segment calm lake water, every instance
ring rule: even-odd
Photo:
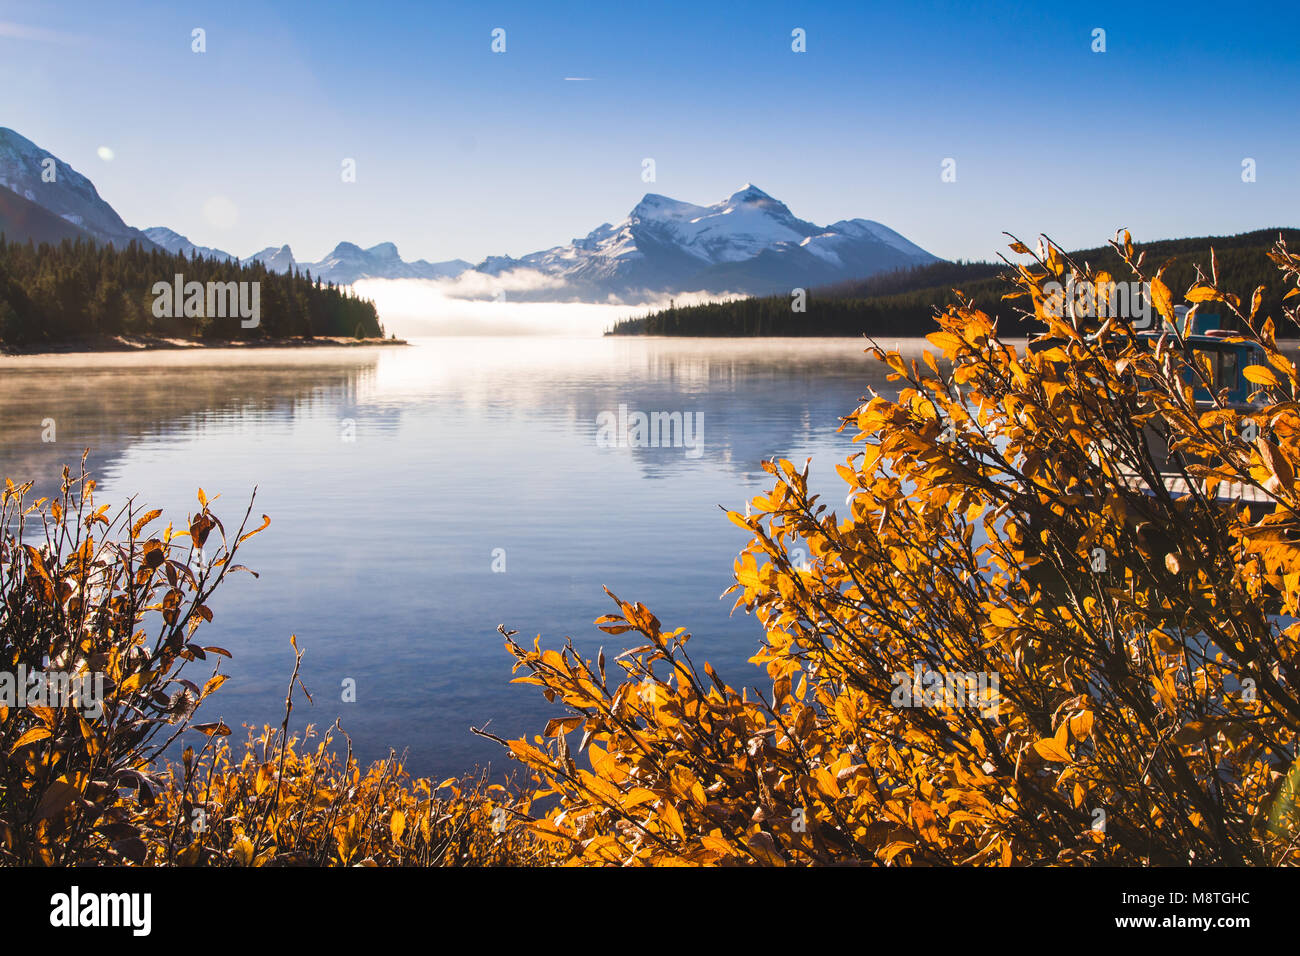
[[[234,652],[221,668],[233,676],[202,712],[203,719],[223,718],[232,726],[279,722],[291,663],[290,633],[307,649],[302,676],[316,703],[298,698],[294,722],[325,726],[340,716],[363,760],[406,750],[413,773],[443,777],[479,765],[507,766],[502,750],[468,731],[486,725],[503,737],[537,732],[559,711],[530,686],[509,684],[511,660],[495,627],[501,623],[557,647],[567,634],[592,655],[602,643],[611,658],[625,638],[596,632],[591,621],[612,609],[600,586],[648,605],[668,627],[687,626],[696,663],[708,658],[732,684],[762,685],[764,675],[747,661],[757,648],[758,624],[719,596],[731,583],[732,560],[746,539],[717,506],[737,508],[768,485],[761,459],[813,457],[814,484],[841,511],[845,488],[832,469],[853,451],[850,433],[835,430],[870,385],[887,392],[881,367],[863,354],[862,340],[753,340],[438,338],[393,348],[170,352],[0,358],[0,473],[45,488],[89,446],[101,504],[133,496],[181,524],[202,486],[228,527],[237,522],[257,485],[255,514],[268,513],[272,526],[246,544],[240,559],[262,576],[235,575],[218,594],[205,640]],[[597,419],[624,406],[633,412],[680,412],[703,416],[701,447],[604,447]],[[42,421],[54,418],[57,442],[41,442]],[[356,703],[342,702],[343,681],[356,680]]]

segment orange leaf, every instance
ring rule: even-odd
[[[1045,760],[1051,762],[1069,763],[1073,761],[1063,745],[1053,738],[1044,738],[1034,744],[1035,751]]]
[[[14,743],[9,752],[11,755],[21,748],[44,739],[48,739],[52,736],[51,732],[43,726],[39,726],[31,728],[27,731]]]

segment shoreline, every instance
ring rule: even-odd
[[[58,342],[22,346],[0,343],[0,356],[24,356],[163,351],[192,351],[222,349],[246,349],[409,346],[406,339],[382,338],[357,339],[350,337],[319,336],[308,339],[295,337],[271,339],[229,340],[216,340],[130,335],[85,337]]]

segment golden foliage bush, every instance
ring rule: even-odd
[[[246,531],[247,514],[232,542],[200,491],[200,509],[181,531],[169,525],[155,534],[144,533],[162,517],[158,509],[140,513],[131,503],[112,513],[108,504],[96,507],[84,462],[75,478],[65,467],[59,497],[28,502],[31,485],[8,482],[0,497],[0,676],[8,681],[7,702],[0,699],[0,862],[28,864],[141,861],[147,852],[133,809],[154,800],[161,787],[153,762],[186,726],[196,707],[226,679],[214,672],[202,687],[181,675],[186,663],[229,654],[220,647],[203,647],[194,640],[196,629],[213,616],[206,602],[227,574],[242,569],[233,563],[241,542],[266,526]],[[18,679],[34,672],[48,676],[29,687],[46,686],[50,675],[59,675],[66,685],[30,699]],[[80,681],[81,695],[68,694],[71,681]]]
[[[238,757],[223,740],[231,732],[223,724],[208,731],[209,741],[198,755],[187,747],[179,765],[169,764],[163,796],[147,813],[151,862],[158,865],[263,866],[482,866],[543,864],[557,855],[515,822],[528,817],[532,799],[515,795],[504,784],[488,783],[486,774],[450,778],[437,785],[425,778],[412,779],[394,753],[363,770],[352,754],[352,742],[336,721],[311,748],[314,731],[309,724],[300,739],[289,734],[295,684],[306,693],[298,677],[302,656],[295,638],[290,638],[296,654],[280,729],[267,726],[249,736]],[[341,761],[334,742],[336,732],[348,742]]]
[[[411,779],[395,755],[363,769],[348,750],[341,760],[332,746],[337,724],[311,747],[312,729],[308,728],[302,739],[285,736],[283,729],[266,727],[248,739],[237,757],[223,742],[199,754],[187,749],[179,765],[170,766],[163,797],[147,812],[151,864],[164,865],[253,866],[484,866],[542,864],[548,858],[543,845],[512,821],[529,809],[500,784],[488,784],[486,775],[452,778],[434,786],[428,779]]]
[[[1086,285],[1105,298],[1114,277],[1070,260],[1048,242],[1032,252],[1018,241],[1011,291],[1046,328],[1032,344],[1003,342],[989,317],[964,298],[940,317],[922,363],[872,346],[899,386],[897,398],[873,395],[844,421],[863,447],[838,469],[850,492],[844,508],[833,509],[808,490],[808,470],[784,460],[766,463],[772,489],[729,517],[753,535],[735,565],[736,605],[757,613],[765,638],[753,662],[765,667],[771,692],[734,690],[688,657],[684,629],[667,631],[646,607],[614,598],[618,610],[596,624],[637,643],[613,663],[506,637],[518,673],[566,710],[532,740],[501,741],[533,774],[535,799],[556,802],[526,824],[574,864],[1290,864],[1300,855],[1295,796],[1298,787],[1300,543],[1300,378],[1276,344],[1274,322],[1219,286],[1213,262],[1184,295],[1193,313],[1180,319],[1159,267],[1152,273],[1125,233],[1113,243],[1166,325],[1161,336],[1143,336],[1125,316],[1092,317],[1052,306],[1050,283]],[[1254,407],[1232,403],[1186,334],[1201,308],[1220,309],[1263,358],[1244,373],[1259,389]],[[1272,256],[1295,297],[1300,259],[1279,243]],[[1262,518],[1243,503],[1243,488],[1277,500]]]
[[[225,743],[232,730],[220,721],[193,725],[194,711],[228,679],[214,668],[201,687],[182,673],[196,661],[216,661],[230,652],[194,641],[198,627],[213,618],[207,602],[228,573],[247,569],[233,562],[242,543],[270,523],[246,531],[250,510],[231,540],[200,489],[198,510],[181,529],[157,529],[162,512],[96,505],[84,463],[78,477],[64,470],[60,497],[29,502],[31,485],[5,485],[0,510],[0,682],[35,672],[85,678],[101,675],[99,697],[92,679],[85,698],[58,691],[0,706],[0,865],[140,864],[147,865],[488,865],[544,863],[556,853],[512,822],[528,813],[531,802],[475,774],[445,781],[411,780],[395,756],[362,769],[349,746],[341,757],[334,746],[338,724],[315,743],[310,726],[300,739],[288,731],[301,657],[298,652],[280,728],[264,728],[237,750]],[[190,727],[208,738],[199,754],[187,746],[179,763],[167,762],[163,752]]]

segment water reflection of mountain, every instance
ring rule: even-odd
[[[774,352],[729,354],[723,351],[654,354],[647,363],[646,378],[630,377],[615,385],[607,384],[575,395],[571,412],[580,432],[589,432],[595,444],[597,415],[624,407],[629,411],[694,413],[703,415],[703,450],[696,458],[689,457],[683,447],[628,447],[606,450],[607,454],[630,455],[647,478],[668,477],[701,464],[724,467],[735,475],[761,475],[761,460],[788,456],[818,440],[834,439],[849,447],[851,432],[833,436],[841,418],[857,407],[870,386],[885,394],[896,388],[886,380],[887,368],[867,357],[856,342],[842,342],[823,351],[792,350],[786,358]]]
[[[37,495],[56,493],[63,464],[76,469],[83,449],[89,448],[88,470],[103,476],[131,444],[196,433],[221,423],[287,419],[321,405],[355,404],[357,393],[375,373],[376,354],[350,349],[334,358],[314,348],[311,355],[280,352],[154,352],[146,355],[40,356],[5,359],[0,384],[0,473],[16,481],[35,480]],[[55,442],[42,441],[52,418]]]
[[[430,401],[446,412],[458,409],[484,414],[491,420],[538,415],[597,447],[597,418],[602,412],[687,413],[703,417],[703,450],[692,457],[681,447],[629,447],[600,449],[602,455],[633,460],[643,477],[660,478],[703,466],[721,467],[738,476],[758,476],[761,459],[790,455],[828,437],[848,444],[848,435],[832,436],[841,416],[855,408],[870,386],[889,393],[884,367],[863,354],[864,342],[849,340],[713,341],[666,339],[473,341],[432,339],[427,347],[392,351],[347,350],[166,352],[6,358],[0,378],[0,472],[16,480],[35,479],[42,495],[55,490],[61,465],[75,466],[83,448],[89,447],[91,472],[103,476],[131,444],[174,440],[236,423],[245,427],[325,413],[368,430],[393,426],[411,409]],[[46,419],[53,419],[57,441],[42,442]]]

